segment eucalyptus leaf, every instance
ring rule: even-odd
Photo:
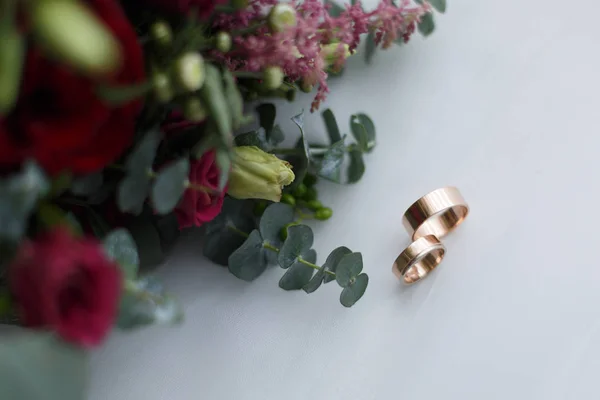
[[[224,200],[221,212],[211,221],[204,225],[205,229],[205,238],[203,250],[203,255],[210,260],[220,265],[227,266],[228,262],[229,256],[243,244],[246,239],[245,232],[250,232],[256,227],[253,219],[245,209],[245,205],[244,201],[227,196]]]
[[[344,138],[338,142],[333,144],[324,154],[322,159],[319,164],[318,175],[324,178],[337,183],[341,183],[341,168],[346,150],[344,140]]]
[[[115,106],[123,105],[146,95],[153,89],[153,82],[144,82],[142,83],[124,86],[109,86],[103,85],[96,88],[96,92],[100,98],[110,105]]]
[[[275,146],[279,144],[284,141],[285,137],[285,136],[279,125],[275,125],[271,131],[269,137],[269,142],[271,146]]]
[[[370,31],[365,40],[366,41],[365,46],[365,60],[368,65],[372,62],[374,56],[377,49],[377,45],[375,41],[375,33]]]
[[[361,273],[348,284],[348,286],[344,287],[340,296],[340,301],[342,305],[346,307],[350,307],[354,305],[364,294],[366,290],[368,283],[369,279],[367,273]]]
[[[338,284],[342,287],[346,287],[350,284],[351,280],[360,274],[363,268],[363,262],[361,253],[352,253],[346,255],[342,257],[338,264],[336,271],[336,280]]]
[[[135,244],[139,257],[139,268],[142,269],[149,267],[156,266],[163,262],[165,257],[163,251],[159,233],[157,228],[152,222],[151,218],[147,215],[143,215],[133,219],[127,226],[127,228]]]
[[[361,179],[364,174],[365,170],[365,166],[362,153],[359,149],[354,149],[349,152],[350,160],[347,172],[348,178],[348,183],[356,183]]]
[[[151,169],[161,137],[161,132],[157,129],[150,129],[145,135],[132,152],[127,159],[125,166],[127,171],[133,174],[140,175],[147,175]]]
[[[232,125],[233,129],[238,129],[242,124],[246,122],[243,113],[243,101],[242,96],[236,84],[233,76],[229,70],[225,70],[223,73],[224,90],[231,114],[232,120]]]
[[[304,178],[306,175],[310,162],[310,147],[305,135],[303,127],[304,127],[304,110],[303,112],[293,117],[292,120],[300,130],[300,137],[295,147],[301,150],[301,154],[295,156],[289,157],[289,161],[292,165],[294,169],[295,178],[293,183],[288,186],[288,190],[292,190],[303,182]]]
[[[287,228],[288,235],[283,245],[280,249],[278,257],[278,263],[282,268],[286,269],[297,263],[298,259],[309,250],[310,250],[313,244],[314,238],[312,230],[308,225],[295,225]]]
[[[273,203],[266,208],[260,220],[259,227],[260,234],[265,242],[277,247],[282,243],[281,235],[281,231],[284,227],[286,225],[294,221],[295,214],[294,209],[289,205],[281,203]]]
[[[85,398],[88,381],[88,365],[85,350],[64,343],[48,333],[25,332],[13,337],[4,338],[0,346],[0,385],[2,392],[1,399],[12,400],[80,400]]]
[[[326,262],[324,264],[322,268],[335,273],[340,262],[343,257],[353,252],[345,246],[340,246],[332,251],[327,258]],[[335,276],[327,273],[324,277],[324,283],[327,283],[331,281],[335,280]]]
[[[256,106],[256,111],[259,116],[259,124],[261,128],[263,128],[266,134],[266,139],[270,141],[271,139],[271,132],[274,127],[274,125],[276,114],[276,109],[273,103],[264,103]]]
[[[428,3],[439,12],[441,13],[445,13],[447,6],[447,1],[445,0],[427,0]],[[415,2],[419,4],[423,4],[424,0],[415,0]]]
[[[376,143],[376,133],[374,124],[370,117],[363,113],[358,113],[350,117],[350,121],[351,129],[355,138],[359,142],[362,152],[370,152],[374,147]]]
[[[325,4],[330,6],[329,13],[329,15],[335,18],[335,17],[339,17],[345,10],[345,9],[333,1],[331,0],[325,0]]]
[[[262,274],[265,270],[267,266],[267,261],[263,245],[263,241],[258,230],[253,230],[243,244],[229,256],[229,270],[232,274],[240,279],[247,281],[252,281]]]
[[[223,149],[219,149],[216,153],[216,163],[219,170],[219,179],[218,190],[223,191],[228,182],[229,176],[231,169],[231,158],[229,152]]]
[[[190,164],[188,158],[183,158],[172,163],[160,171],[157,176],[151,191],[151,197],[155,210],[160,214],[165,214],[173,210],[180,200],[186,188],[185,184],[188,178]]]
[[[424,36],[428,36],[432,34],[435,29],[435,25],[434,18],[432,13],[428,13],[424,15],[421,18],[420,22],[418,24],[418,29],[420,33]]]
[[[140,214],[151,187],[151,178],[146,174],[132,173],[125,176],[118,184],[116,196],[117,205],[120,211],[131,213],[136,215]]]
[[[137,247],[135,242],[128,230],[121,228],[109,232],[103,241],[104,249],[108,257],[118,263],[127,279],[134,279],[136,276],[140,262]]]
[[[306,286],[311,280],[315,269],[300,262],[297,262],[292,265],[281,278],[279,282],[279,287],[285,290],[299,290]],[[302,260],[306,261],[313,264],[316,262],[316,251],[310,248],[301,255]]]
[[[263,128],[259,128],[256,130],[240,134],[235,137],[235,146],[255,146],[259,148],[264,151],[268,150],[265,131]]]
[[[322,117],[326,126],[327,132],[331,143],[333,144],[339,142],[342,138],[336,119],[333,113],[329,108],[322,112]]]
[[[155,277],[147,276],[136,280],[127,280],[124,292],[121,299],[119,314],[117,320],[117,326],[122,329],[128,330],[151,324],[175,324],[183,321],[183,311],[181,305],[173,298],[165,293],[163,286]]]
[[[232,127],[232,117],[230,108],[224,92],[222,75],[219,69],[213,65],[209,63],[205,64],[206,71],[206,78],[203,86],[200,91],[203,101],[207,106],[221,136],[224,143],[231,143]]]
[[[309,282],[306,283],[302,288],[305,292],[309,294],[315,291],[320,287],[324,280],[326,273],[325,267],[321,267],[312,277]]]
[[[78,177],[73,180],[70,187],[70,191],[74,194],[78,196],[89,196],[95,193],[102,187],[103,181],[103,176],[102,172],[97,172],[82,176]]]

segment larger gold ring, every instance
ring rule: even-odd
[[[433,235],[427,235],[417,239],[408,246],[397,258],[393,265],[392,270],[396,276],[407,284],[411,284],[420,280],[426,276],[441,263],[446,250],[443,244]]]
[[[456,187],[445,187],[433,191],[422,197],[408,208],[403,217],[403,223],[413,240],[426,235],[433,235],[440,239],[457,227],[466,217],[469,211],[469,207]]]

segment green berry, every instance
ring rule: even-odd
[[[253,211],[256,216],[262,216],[262,215],[267,207],[267,202],[265,201],[257,201],[254,206],[254,207]]]
[[[169,25],[164,21],[157,21],[151,25],[150,30],[150,34],[153,40],[160,46],[165,47],[170,46],[173,40],[173,34],[171,29]]]
[[[314,215],[315,219],[320,220],[325,220],[329,219],[332,215],[332,209],[328,207],[323,207],[315,211]]]
[[[280,235],[282,239],[283,240],[285,241],[287,239],[288,235],[288,229],[289,227],[299,225],[299,223],[294,221],[285,225],[281,230]]]
[[[293,192],[293,195],[297,198],[303,198],[303,197],[306,193],[308,188],[307,187],[305,184],[301,183],[302,184],[299,184]]]
[[[318,195],[316,189],[312,187],[308,187],[305,195],[304,196],[304,200],[308,201],[315,200],[317,199]]]
[[[289,205],[293,207],[296,205],[296,200],[293,195],[292,195],[289,193],[284,193],[281,198],[281,202]]]
[[[222,31],[216,35],[215,44],[216,42],[216,48],[220,51],[224,53],[229,51],[230,49],[231,51],[232,43],[232,39],[230,34],[226,32]]]
[[[316,176],[312,174],[307,174],[304,179],[303,182],[307,187],[311,187],[315,185],[317,182],[317,176]]]
[[[282,85],[284,77],[284,72],[280,67],[276,66],[269,66],[264,69],[263,73],[264,85],[266,89],[271,90],[276,90]]]
[[[323,207],[322,203],[318,200],[315,199],[313,200],[308,201],[307,206],[310,209],[314,211],[316,211],[322,208],[324,208]]]

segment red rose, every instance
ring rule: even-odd
[[[122,283],[120,272],[115,263],[107,259],[97,241],[92,239],[75,239],[62,227],[46,234],[35,242],[27,242],[22,245],[10,269],[10,279],[11,289],[17,301],[22,322],[29,327],[52,329],[67,341],[72,342],[88,347],[99,344],[111,328],[116,316]]]
[[[43,57],[37,49],[31,49],[27,56],[19,99],[13,111],[0,120],[0,166],[11,168],[29,158],[35,158],[52,176],[64,170],[83,174],[98,170],[118,157],[132,142],[137,114],[141,103],[137,101],[113,108],[98,98],[95,92],[96,82]],[[120,70],[102,83],[128,85],[143,82],[145,78],[143,54],[134,31],[117,2],[113,0],[87,0],[88,4],[106,24],[120,42],[123,60]]]
[[[175,210],[180,229],[192,226],[199,226],[214,219],[221,211],[226,190],[214,194],[190,188],[186,190],[182,199]],[[214,190],[218,190],[220,172],[216,164],[214,151],[209,151],[203,155],[200,159],[191,163],[190,168],[189,181],[193,184]]]

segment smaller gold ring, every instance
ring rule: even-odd
[[[413,242],[398,256],[393,265],[392,270],[396,276],[407,284],[412,284],[424,278],[441,263],[446,251],[445,247],[434,235],[427,235],[419,238]]]
[[[464,221],[469,212],[469,208],[458,189],[454,187],[445,187],[433,191],[420,198],[407,209],[403,217],[403,223],[409,234],[413,240],[426,235],[433,235],[440,239],[453,230]]]

